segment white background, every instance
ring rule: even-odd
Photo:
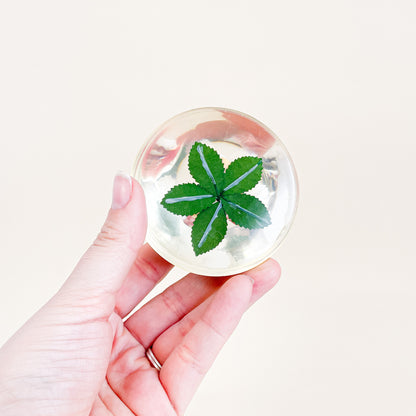
[[[295,224],[276,256],[284,271],[279,285],[248,312],[196,395],[186,415],[329,415],[415,415],[416,409],[415,262],[416,205],[415,190],[416,169],[415,4],[412,0],[218,1],[6,1],[0,2],[0,234],[0,345],[57,290],[99,230],[109,207],[113,174],[119,169],[130,170],[141,144],[160,123],[179,112],[196,107],[217,106],[234,108],[260,119],[280,136],[293,158],[299,174],[301,200]],[[177,277],[171,275],[159,290]]]

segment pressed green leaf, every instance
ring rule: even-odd
[[[217,201],[216,203],[199,213],[194,222],[192,229],[192,243],[194,251],[197,256],[213,249],[223,240],[227,230],[227,219],[221,201]]]
[[[227,217],[236,224],[247,229],[263,228],[270,225],[271,221],[267,209],[260,200],[253,196],[244,193],[254,187],[262,177],[262,158],[249,156],[239,158],[231,162],[226,172],[219,154],[213,148],[197,141],[190,150],[188,161],[188,168],[193,177],[198,183],[188,183],[175,186],[166,193],[161,203],[168,211],[178,215],[197,215],[192,227],[192,244],[194,252],[197,256],[216,248],[224,238],[227,231]]]
[[[199,185],[192,183],[187,183],[185,184],[177,185],[170,189],[165,195],[161,202],[164,207],[171,212],[178,215],[193,215],[203,210],[211,205],[217,198]]]
[[[252,229],[263,228],[271,224],[270,216],[267,209],[261,201],[252,195],[244,194],[233,194],[225,196],[220,200],[223,202],[224,209],[231,221],[240,226],[245,228]]]
[[[224,178],[224,167],[221,159],[218,153],[212,148],[200,142],[196,142],[191,149],[189,156],[188,164],[189,170],[194,179],[203,187],[212,193],[218,195],[222,190]]]
[[[225,173],[225,178],[224,183],[223,194],[227,195],[245,192],[253,188],[260,180],[262,172],[262,159],[257,157],[245,156],[234,160],[228,167]]]

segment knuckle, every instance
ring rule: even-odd
[[[150,261],[146,258],[144,256],[138,255],[135,260],[134,264],[136,268],[144,279],[148,280],[153,283],[155,283],[159,278],[159,272],[154,263]]]
[[[217,335],[220,339],[224,341],[226,338],[226,337],[222,331],[210,320],[203,316],[201,319],[201,321],[204,325],[208,327],[209,330],[211,330],[211,332]]]
[[[181,338],[184,338],[196,323],[192,318],[188,316],[180,321],[178,324],[178,331]]]
[[[107,221],[103,226],[95,240],[93,244],[97,246],[106,246],[110,243],[125,242],[128,238],[127,233],[122,230],[110,221]]]
[[[202,364],[196,355],[187,345],[183,343],[177,348],[177,355],[180,360],[187,366],[190,367],[200,375],[204,375],[206,371]]]
[[[183,299],[179,292],[172,285],[169,289],[161,293],[161,297],[163,302],[168,309],[175,315],[178,320],[182,318],[185,312],[185,308]]]

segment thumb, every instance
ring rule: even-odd
[[[100,295],[113,295],[119,290],[143,243],[146,234],[147,220],[144,194],[140,185],[127,174],[120,172],[114,177],[112,204],[105,222],[100,232],[94,242],[85,253],[60,291],[67,295],[74,292],[84,298],[100,297]]]

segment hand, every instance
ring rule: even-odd
[[[88,249],[58,293],[28,321],[0,350],[0,407],[2,416],[80,416],[97,415],[132,416],[159,416],[182,415],[200,382],[246,309],[276,283],[280,274],[279,265],[272,259],[245,274],[231,277],[209,277],[189,274],[152,299],[127,319],[122,321],[132,310],[173,267],[147,245],[143,245],[147,224],[143,191],[139,184],[126,175],[117,175],[114,182],[113,202],[104,226],[92,246]],[[162,365],[160,372],[152,367],[144,352],[151,344],[155,355]]]

